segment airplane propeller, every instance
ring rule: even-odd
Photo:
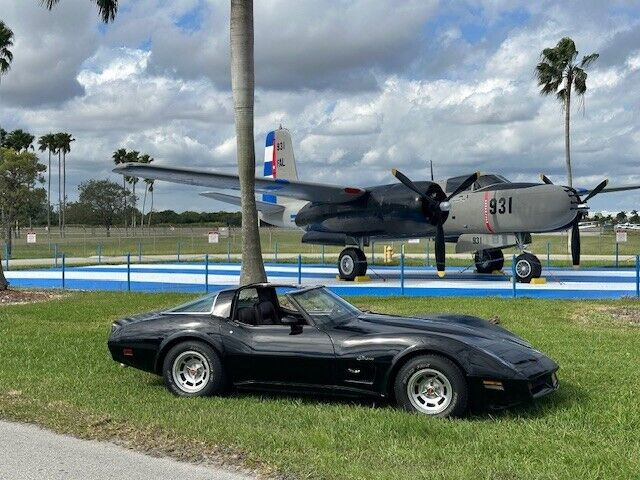
[[[571,248],[572,262],[573,266],[580,266],[580,255],[581,251],[579,223],[583,217],[583,212],[579,210],[572,225],[571,244]],[[602,191],[608,185],[608,179],[606,179],[601,182],[582,200],[574,188],[569,187],[579,201],[579,205],[584,205],[592,198]],[[543,174],[539,176],[545,184],[553,185],[553,182]]]
[[[446,220],[450,206],[450,200],[457,195],[471,186],[479,178],[479,172],[472,174],[455,189],[451,194],[447,196],[438,183],[430,183],[431,196],[421,190],[405,175],[396,169],[392,169],[391,173],[395,177],[405,186],[419,195],[424,202],[424,208],[428,215],[429,220],[436,227],[435,244],[435,251],[437,272],[438,276],[443,277],[445,273],[445,238],[443,225]]]

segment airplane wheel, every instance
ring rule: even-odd
[[[541,274],[542,268],[540,260],[535,255],[528,253],[524,253],[516,257],[515,262],[515,266],[516,280],[521,283],[530,283],[532,278],[539,278]]]
[[[475,252],[474,259],[477,273],[490,273],[496,270],[501,270],[504,265],[504,256],[502,250],[498,249],[488,249]]]
[[[338,263],[339,275],[341,279],[352,281],[357,276],[365,275],[367,268],[367,264],[366,257],[360,249],[351,247],[343,250],[339,257]]]

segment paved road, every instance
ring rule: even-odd
[[[35,426],[0,421],[0,480],[123,480],[162,480],[166,479],[197,480],[249,480],[253,478],[245,475],[221,469],[192,465],[165,458],[155,458],[105,442],[82,440],[48,431]]]

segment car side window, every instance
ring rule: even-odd
[[[256,288],[247,288],[242,290],[238,293],[237,306],[238,309],[242,308],[253,307],[257,304],[259,300],[258,293]]]

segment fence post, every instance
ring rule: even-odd
[[[547,268],[551,267],[550,266],[550,242],[547,242]]]
[[[54,263],[56,269],[58,266],[58,243],[54,244]]]
[[[9,258],[8,249],[8,245],[9,244],[5,243],[4,248],[4,253],[5,263],[6,265],[5,270],[8,271],[9,269]]]
[[[371,241],[371,265],[375,265],[375,252],[374,243],[375,242]]]
[[[130,253],[127,253],[127,291],[131,292],[131,283],[130,258],[131,257]]]
[[[177,262],[180,263],[180,250],[181,244],[179,240],[177,243]]]
[[[636,255],[636,297],[640,298],[640,255]]]
[[[400,279],[401,295],[404,295],[404,266],[405,260],[404,243],[401,248],[400,267]]]
[[[65,264],[66,264],[65,255],[66,254],[62,253],[62,259],[61,257],[62,264],[61,269],[62,267],[62,289],[65,289],[65,279],[66,281],[65,274],[66,267]]]
[[[138,243],[138,259],[139,263],[142,263],[142,258],[143,250],[142,243],[140,240]]]
[[[100,265],[101,261],[102,251],[102,246],[101,244],[97,244],[97,250],[98,262]]]
[[[615,244],[615,268],[618,268],[619,266],[619,244],[617,241]]]
[[[325,246],[323,243],[321,253],[321,262],[324,266],[325,262]]]
[[[209,265],[209,256],[207,253],[205,256],[205,292],[208,293],[209,291],[209,283],[208,279]]]
[[[274,260],[277,264],[278,258],[278,242],[276,239],[275,244],[275,249]]]
[[[301,254],[298,254],[298,284],[301,284],[302,282],[302,259]]]
[[[516,256],[512,254],[512,282],[513,298],[516,298]]]
[[[227,262],[230,263],[231,263],[231,241],[232,240],[228,239],[227,244]]]

